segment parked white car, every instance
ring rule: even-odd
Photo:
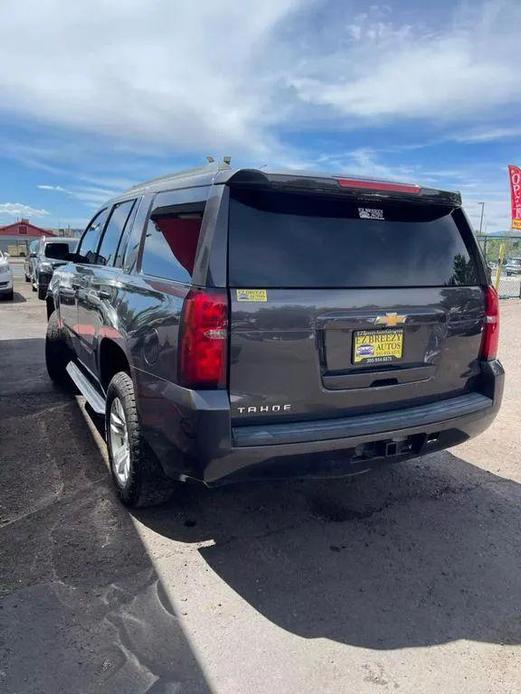
[[[9,257],[7,253],[0,251],[0,297],[11,300],[13,299],[13,273],[8,261]]]

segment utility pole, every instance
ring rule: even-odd
[[[478,205],[481,205],[481,213],[480,224],[479,233],[481,236],[482,232],[483,222],[484,212],[485,202],[478,202]]]

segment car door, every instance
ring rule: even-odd
[[[82,335],[84,331],[78,319],[78,302],[84,287],[85,270],[96,257],[96,251],[102,231],[108,216],[109,208],[104,208],[98,212],[88,225],[80,240],[76,254],[77,262],[71,262],[61,268],[60,272],[59,295],[60,316],[70,335],[74,350],[80,357]]]
[[[78,324],[82,327],[80,360],[87,369],[97,376],[97,352],[100,341],[106,335],[114,337],[117,333],[117,319],[116,306],[120,292],[119,278],[121,274],[118,251],[126,228],[136,206],[136,198],[116,203],[111,209],[98,246],[94,262],[80,268],[81,286],[78,303]]]

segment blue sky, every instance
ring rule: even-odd
[[[232,155],[234,164],[254,166],[268,163],[287,168],[305,168],[347,174],[380,176],[462,191],[469,218],[479,226],[480,201],[485,201],[485,226],[488,231],[509,228],[508,163],[521,164],[521,95],[518,60],[521,29],[521,1],[425,2],[404,0],[382,3],[317,0],[210,1],[142,0],[46,0],[3,0],[0,6],[1,45],[0,58],[0,225],[23,215],[43,226],[82,226],[106,198],[140,180],[204,162],[206,155]]]

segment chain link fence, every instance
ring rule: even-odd
[[[494,285],[498,282],[497,287],[500,298],[521,298],[521,236],[502,236],[478,235],[477,238],[487,263],[491,271],[491,280]]]

